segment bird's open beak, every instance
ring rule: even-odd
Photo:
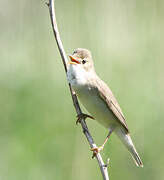
[[[69,63],[72,64],[79,64],[81,63],[72,56],[70,54],[69,56],[71,60]]]

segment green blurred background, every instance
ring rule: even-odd
[[[91,159],[92,154],[80,126],[75,126],[75,113],[69,92],[65,74],[53,35],[48,10],[45,1],[23,0],[2,0],[0,8],[0,111],[0,179],[7,180],[65,180],[102,179],[96,160]],[[144,168],[137,168],[127,151],[114,134],[102,153],[104,160],[110,157],[109,173],[112,180],[124,179],[129,180],[164,179],[164,128],[163,124],[164,118],[164,70],[164,48],[163,40],[164,24],[164,0],[101,0],[56,0],[56,10],[59,29],[66,52],[70,53],[77,47],[89,48],[92,52],[96,69],[101,78],[109,85],[117,98],[125,114],[134,143],[144,163]],[[88,120],[88,126],[97,144],[101,145],[108,132],[92,120]]]

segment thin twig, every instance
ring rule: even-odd
[[[58,47],[62,60],[65,70],[66,73],[67,71],[67,66],[68,60],[61,40],[60,37],[57,25],[55,13],[54,4],[54,0],[49,0],[49,3],[45,3],[48,5],[49,9],[50,17],[53,30],[53,31],[56,41]],[[83,118],[80,122],[81,126],[86,137],[89,143],[91,148],[93,148],[97,147],[89,131],[85,121]],[[96,153],[96,158],[98,162],[102,175],[104,180],[109,180],[108,172],[107,169],[107,165],[105,164],[104,163],[102,158],[99,152],[97,155]],[[82,112],[80,107],[79,104],[77,97],[73,89],[72,88],[70,82],[69,85],[70,91],[72,98],[73,102],[77,115],[81,114]]]

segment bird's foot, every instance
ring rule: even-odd
[[[102,145],[103,146],[91,148],[91,152],[92,150],[93,152],[92,158],[94,158],[99,152],[103,150],[104,146]]]
[[[93,117],[87,114],[81,113],[82,114],[78,114],[77,117],[76,125],[81,122],[81,119],[85,119],[84,120],[87,118],[95,119]]]

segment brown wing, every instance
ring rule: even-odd
[[[128,132],[129,132],[125,119],[125,118],[119,105],[111,90],[108,87],[101,79],[98,79],[98,81],[96,81],[96,86],[98,90],[99,95],[104,101],[109,109],[117,118],[116,118],[122,125],[127,131]]]

